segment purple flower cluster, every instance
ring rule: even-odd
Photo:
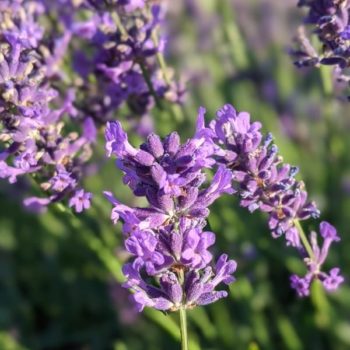
[[[46,193],[46,197],[32,197],[25,199],[25,204],[30,207],[39,211],[44,209],[49,203],[56,202],[68,197],[72,206],[79,212],[84,208],[88,207],[91,194],[84,192],[78,185],[83,173],[85,163],[91,155],[90,145],[94,140],[96,131],[92,120],[88,118],[84,122],[81,135],[76,132],[65,132],[64,115],[75,116],[75,110],[72,103],[72,97],[69,91],[61,93],[53,87],[50,77],[50,68],[49,59],[57,64],[61,55],[51,54],[50,48],[44,45],[44,29],[39,23],[39,18],[45,9],[40,2],[34,1],[17,0],[15,1],[2,1],[0,5],[0,18],[1,22],[0,37],[0,119],[1,126],[0,137],[2,148],[0,155],[0,178],[7,179],[11,183],[16,182],[18,176],[29,174],[40,186],[41,190]],[[83,204],[79,203],[83,197]]]
[[[305,259],[308,268],[308,272],[303,278],[296,275],[291,275],[291,282],[292,286],[297,292],[300,297],[308,296],[310,291],[310,283],[315,278],[320,280],[326,290],[331,291],[336,290],[345,279],[340,274],[340,269],[336,267],[331,269],[328,274],[322,271],[321,272],[321,267],[327,257],[329,249],[331,244],[340,240],[336,230],[333,226],[326,222],[321,222],[320,227],[320,234],[323,240],[323,243],[321,249],[318,245],[317,240],[317,235],[315,232],[311,232],[311,239],[312,255]]]
[[[149,112],[155,104],[165,100],[175,103],[181,102],[184,88],[172,80],[171,72],[160,71],[156,57],[163,51],[164,39],[159,40],[156,34],[164,14],[162,5],[147,5],[142,0],[104,1],[82,1],[60,0],[56,2],[45,0],[40,1],[18,0],[0,2],[0,94],[1,132],[0,139],[3,144],[0,160],[0,177],[8,179],[12,184],[21,175],[29,174],[46,194],[46,197],[29,197],[23,202],[31,208],[41,212],[50,203],[68,199],[69,205],[79,213],[90,206],[91,194],[80,188],[79,182],[87,170],[85,165],[92,153],[91,147],[96,135],[95,127],[115,118],[117,111],[119,116],[128,119],[139,134],[149,133],[153,126]]]
[[[127,280],[125,286],[134,292],[133,297],[140,311],[146,306],[153,307],[160,310],[173,311],[183,308],[190,308],[211,303],[227,295],[226,291],[217,291],[216,287],[222,282],[228,284],[234,281],[232,275],[236,268],[236,263],[224,254],[220,256],[214,267],[211,266],[212,256],[208,249],[215,243],[215,236],[213,232],[203,231],[209,211],[208,206],[224,193],[232,193],[231,183],[232,177],[231,172],[223,166],[218,167],[209,185],[205,186],[206,177],[205,169],[213,167],[216,163],[213,158],[216,149],[204,126],[204,109],[200,109],[195,136],[181,145],[179,136],[175,131],[163,139],[154,134],[150,134],[146,142],[136,149],[128,141],[127,135],[119,122],[111,122],[106,125],[106,150],[108,156],[117,156],[117,165],[124,173],[123,183],[128,185],[136,196],[145,197],[149,204],[147,208],[129,207],[121,203],[109,192],[104,193],[113,205],[112,220],[116,223],[120,218],[123,223],[123,232],[125,236],[125,247],[132,257],[132,261],[122,268]]]
[[[349,19],[350,7],[349,1],[339,0],[300,0],[298,6],[307,8],[308,12],[305,21],[306,25],[312,26],[312,35],[316,35],[322,44],[322,52],[318,52],[312,45],[308,38],[304,28],[300,28],[298,38],[297,36],[298,49],[292,51],[292,54],[298,59],[295,63],[298,67],[309,66],[314,66],[319,64],[336,66],[336,72],[339,79],[350,81],[344,70],[350,66],[350,47],[349,43],[350,37],[350,23]]]
[[[103,125],[108,121],[114,120],[118,113],[118,120],[121,115],[128,119],[138,133],[142,135],[148,135],[153,129],[152,119],[149,113],[155,105],[161,108],[165,108],[164,102],[173,103],[182,103],[184,94],[184,86],[173,79],[173,72],[165,67],[161,70],[156,57],[163,52],[165,44],[165,38],[158,38],[158,34],[165,12],[163,6],[159,4],[146,4],[144,0],[101,1],[91,1],[69,2],[70,14],[64,5],[54,9],[51,2],[47,1],[47,7],[62,25],[65,33],[70,33],[71,45],[74,49],[72,65],[78,87],[74,106],[85,115],[91,116],[96,123]]]
[[[226,105],[217,112],[217,118],[211,122],[206,134],[211,136],[212,140],[219,148],[215,151],[217,161],[223,164],[232,171],[232,176],[235,192],[240,198],[240,204],[251,212],[258,210],[269,214],[268,224],[274,238],[284,235],[288,245],[295,247],[302,255],[309,254],[305,261],[308,267],[308,272],[305,278],[292,277],[292,287],[297,289],[299,295],[306,295],[312,278],[319,278],[328,290],[334,290],[344,279],[338,275],[339,269],[333,269],[329,276],[319,270],[325,260],[331,242],[339,240],[334,228],[328,223],[322,223],[320,230],[324,241],[323,246],[320,250],[317,245],[316,234],[311,233],[311,242],[312,252],[305,245],[300,228],[299,222],[311,218],[319,217],[319,211],[314,203],[309,201],[303,183],[294,179],[298,169],[288,164],[284,163],[270,133],[263,137],[260,131],[262,125],[258,122],[250,123],[250,115],[244,111],[239,113],[230,105]],[[302,284],[303,292],[299,291]]]
[[[237,113],[231,105],[226,105],[217,112],[217,118],[210,124],[210,128],[213,133],[213,138],[220,147],[218,154],[218,161],[223,163],[233,172],[233,180],[237,188],[237,192],[241,199],[241,205],[252,212],[258,209],[269,214],[269,226],[274,237],[278,237],[284,234],[288,244],[300,249],[301,245],[295,224],[295,220],[303,220],[320,215],[315,203],[307,201],[307,194],[304,189],[304,184],[294,178],[299,169],[288,164],[284,163],[282,158],[279,154],[277,146],[273,142],[272,134],[267,134],[264,138],[260,131],[262,125],[258,122],[250,123],[250,115],[246,112]]]

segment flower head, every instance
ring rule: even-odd
[[[307,8],[308,12],[304,21],[306,26],[311,28],[309,36],[304,26],[300,28],[296,39],[297,45],[296,49],[291,50],[291,54],[296,58],[295,64],[299,67],[311,66],[328,65],[336,67],[334,73],[339,80],[349,81],[349,77],[347,71],[350,65],[349,54],[350,22],[349,18],[350,10],[350,5],[349,1],[337,0],[329,0],[325,1],[313,0],[300,0],[298,6]],[[311,44],[313,36],[317,36],[322,45],[322,50],[317,50]]]
[[[327,290],[334,290],[342,283],[343,277],[339,275],[339,269],[333,269],[329,274],[322,272],[321,268],[327,257],[331,243],[340,239],[334,227],[325,221],[320,224],[320,236],[324,239],[321,249],[318,245],[316,232],[311,233],[310,241],[311,245],[304,246],[299,222],[311,218],[317,218],[320,213],[314,202],[308,200],[308,196],[303,182],[296,180],[295,176],[299,169],[284,162],[274,142],[271,133],[264,136],[260,132],[261,124],[257,122],[251,122],[249,114],[245,112],[238,113],[231,105],[226,105],[218,110],[216,119],[210,123],[208,133],[218,148],[214,148],[214,158],[232,172],[233,192],[240,197],[240,204],[251,212],[259,210],[268,214],[268,224],[274,239],[284,235],[287,245],[295,247],[303,256],[310,255],[305,260],[308,270],[305,278],[293,275],[291,279],[292,288],[296,290],[299,296],[308,296],[310,285],[313,279],[320,279]]]
[[[209,214],[208,206],[225,193],[234,193],[231,185],[232,173],[222,165],[218,167],[209,185],[205,185],[206,179],[204,169],[212,167],[215,163],[213,159],[216,147],[211,137],[211,132],[204,127],[204,109],[200,109],[195,136],[181,144],[179,136],[175,131],[163,139],[154,133],[150,134],[138,150],[130,144],[126,133],[119,122],[109,122],[106,129],[106,151],[108,156],[117,156],[116,166],[125,173],[123,180],[133,191],[135,195],[145,197],[149,203],[147,208],[128,207],[122,204],[109,192],[104,193],[114,206],[111,217],[114,222],[121,219],[125,236],[125,247],[131,256],[132,262],[125,265],[123,271],[127,280],[124,286],[133,290],[133,298],[140,311],[146,306],[165,311],[175,311],[182,307],[190,308],[211,303],[227,295],[226,291],[217,291],[216,287],[222,282],[228,284],[234,281],[232,275],[236,268],[236,263],[225,255],[220,257],[214,269],[211,267],[212,255],[208,249],[215,243],[215,234],[204,230],[206,218]]]
[[[37,211],[42,211],[51,203],[61,201],[66,198],[73,203],[77,203],[75,195],[84,172],[86,163],[91,155],[91,146],[96,135],[93,120],[85,115],[81,124],[79,120],[75,120],[75,132],[68,132],[65,126],[67,122],[66,117],[76,117],[76,110],[73,105],[74,91],[54,88],[51,79],[56,73],[70,39],[69,34],[57,39],[51,38],[52,48],[46,45],[44,33],[50,36],[40,21],[45,12],[44,4],[40,1],[15,0],[17,1],[2,1],[0,5],[1,34],[0,39],[0,118],[1,130],[0,134],[1,150],[0,178],[7,179],[11,183],[16,182],[18,177],[26,175],[33,176],[39,187],[47,195],[43,197],[30,197],[23,202],[26,206]],[[75,204],[77,211],[87,208],[87,200],[82,206]]]

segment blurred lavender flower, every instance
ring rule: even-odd
[[[125,265],[123,271],[127,279],[125,286],[134,291],[133,298],[140,311],[146,306],[162,310],[174,311],[180,308],[190,308],[211,303],[227,295],[225,291],[215,291],[216,286],[223,282],[228,284],[234,281],[232,274],[236,268],[236,263],[225,255],[221,255],[213,269],[210,265],[213,256],[207,249],[215,243],[215,233],[202,231],[206,224],[205,218],[209,215],[208,206],[224,193],[234,193],[231,187],[232,173],[223,166],[218,168],[209,186],[204,186],[206,176],[203,169],[212,167],[215,163],[213,158],[215,147],[208,132],[204,127],[204,109],[200,108],[195,136],[182,145],[178,135],[175,131],[162,140],[158,135],[150,134],[146,142],[136,149],[128,142],[127,135],[119,122],[111,122],[106,125],[106,150],[108,156],[114,155],[118,158],[116,164],[124,173],[124,181],[133,191],[134,195],[146,197],[149,204],[147,208],[129,207],[118,202],[110,192],[105,192],[106,196],[113,205],[112,221],[122,220],[126,249],[133,258],[132,262]]]
[[[311,272],[303,279],[295,276],[292,277],[292,286],[298,290],[299,295],[307,295],[306,290],[313,277],[329,281],[329,276],[319,273],[319,269],[326,258],[330,243],[338,239],[334,228],[326,223],[321,223],[321,235],[324,239],[324,245],[320,254],[317,245],[315,233],[311,234],[311,247],[300,227],[299,222],[307,219],[319,217],[320,213],[314,202],[308,201],[308,196],[304,188],[304,183],[295,179],[298,169],[288,164],[284,163],[282,157],[278,153],[278,148],[272,141],[272,134],[267,134],[264,138],[260,131],[262,125],[258,122],[250,123],[250,115],[246,112],[238,112],[230,105],[226,105],[217,112],[217,118],[210,123],[210,127],[206,132],[207,136],[211,133],[213,141],[221,148],[215,151],[218,162],[225,164],[232,172],[232,177],[235,189],[240,198],[240,204],[251,212],[258,209],[269,214],[268,224],[274,238],[284,235],[288,245],[295,247],[302,255],[309,254],[309,259],[305,260]],[[338,283],[334,282],[332,286],[338,286],[343,279],[339,276]],[[331,282],[323,285],[330,291]],[[331,275],[335,278],[336,271]]]
[[[79,189],[70,200],[69,202],[69,206],[75,208],[75,211],[79,213],[86,209],[90,208],[90,201],[93,195],[89,192],[85,192],[83,189]]]
[[[331,244],[340,240],[334,227],[326,222],[321,222],[320,227],[320,234],[323,239],[323,244],[321,248],[318,246],[317,239],[317,235],[315,232],[311,232],[312,256],[305,259],[308,268],[308,272],[303,278],[296,275],[291,276],[292,287],[296,290],[299,296],[308,296],[310,288],[311,281],[315,278],[319,279],[323,284],[324,288],[329,291],[336,290],[345,279],[340,274],[340,268],[332,268],[328,274],[322,271],[321,268],[327,257],[329,249]]]
[[[106,1],[91,1],[69,2],[69,12],[65,6],[55,7],[50,1],[46,1],[46,7],[62,26],[65,33],[69,33],[71,44],[74,48],[73,59],[74,83],[77,89],[75,104],[76,109],[84,115],[90,115],[97,124],[105,124],[106,121],[113,120],[121,114],[135,126],[135,131],[145,136],[153,126],[149,121],[150,117],[149,113],[153,107],[165,108],[164,102],[172,104],[178,104],[183,102],[185,88],[182,83],[175,82],[172,71],[159,62],[159,57],[163,52],[165,44],[165,39],[158,36],[159,29],[165,15],[165,10],[163,4],[148,4],[144,1],[138,0]]]
[[[95,131],[94,125],[90,119],[86,119],[82,127],[81,137],[77,132],[67,133],[64,128],[65,124],[63,117],[67,115],[74,116],[75,110],[72,104],[72,96],[69,91],[60,92],[52,87],[50,68],[46,63],[50,61],[58,63],[62,54],[55,56],[43,42],[44,29],[39,23],[39,18],[45,9],[40,2],[32,1],[18,0],[10,3],[6,1],[1,3],[3,7],[1,12],[2,20],[0,35],[0,118],[1,126],[0,139],[2,143],[2,150],[0,154],[0,177],[6,179],[11,183],[16,182],[18,176],[30,174],[47,196],[27,198],[24,202],[28,207],[42,212],[49,203],[60,201],[65,198],[73,196],[75,192],[80,193],[79,182],[84,172],[84,166],[91,154],[90,144],[94,141]],[[86,197],[82,206],[75,204],[76,211],[80,211],[88,206]],[[61,107],[52,107],[56,105]]]
[[[304,27],[300,28],[296,40],[298,45],[297,49],[290,51],[297,59],[295,63],[298,67],[308,66],[329,65],[337,67],[334,71],[339,80],[343,80],[348,82],[350,78],[345,70],[350,67],[350,48],[349,43],[350,37],[349,33],[350,23],[349,19],[350,3],[346,0],[300,0],[298,6],[307,8],[308,12],[304,22],[313,29],[309,38]],[[322,45],[321,51],[315,49],[311,43],[313,34],[317,36]]]

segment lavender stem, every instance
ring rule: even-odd
[[[140,67],[149,91],[154,98],[157,106],[160,110],[163,110],[163,107],[159,98],[154,88],[148,72],[148,71],[143,62],[139,62]]]
[[[320,74],[322,85],[323,90],[325,95],[327,96],[331,96],[332,94],[333,89],[332,74],[332,68],[331,68],[327,66],[321,66],[320,69]]]
[[[295,226],[297,228],[298,232],[299,235],[306,250],[308,254],[311,259],[314,259],[314,254],[310,244],[302,227],[299,220],[294,220]]]
[[[183,300],[183,305],[179,308],[180,324],[181,344],[181,349],[184,350],[188,350],[188,342],[187,325],[186,308],[185,304],[185,300]],[[183,290],[184,288],[184,284],[185,278],[184,271],[182,268],[178,273],[179,282],[181,283]]]
[[[171,80],[168,75],[168,69],[164,56],[159,50],[156,55],[157,60],[162,73],[163,78],[168,87],[172,86],[171,85]],[[170,108],[170,111],[175,119],[175,120],[180,121],[182,121],[182,117],[181,112],[178,107],[178,106],[172,104]],[[155,47],[159,47],[159,42],[156,31],[153,31],[151,37]]]
[[[187,327],[187,323],[186,310],[184,306],[182,306],[179,310],[180,319],[180,323],[181,341],[181,349],[184,350],[188,350],[188,340]]]
[[[120,31],[123,36],[127,38],[128,37],[128,33],[124,26],[123,25],[121,20],[116,10],[111,13],[111,15],[117,27]]]
[[[158,51],[156,55],[157,60],[159,65],[161,69],[164,80],[168,86],[171,84],[170,78],[168,76],[167,69],[168,69],[166,64],[165,59],[162,53]],[[158,47],[159,45],[159,40],[158,40],[156,31],[153,31],[151,37],[152,35],[152,40],[155,46]]]

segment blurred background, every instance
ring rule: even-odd
[[[300,179],[304,179],[311,198],[317,202],[322,212],[321,219],[329,221],[338,228],[342,241],[334,246],[327,264],[341,267],[346,280],[340,291],[326,296],[315,289],[310,298],[300,300],[289,287],[289,274],[304,272],[304,265],[295,252],[285,246],[284,241],[271,239],[264,214],[251,215],[232,197],[223,197],[211,208],[210,225],[217,234],[216,254],[225,251],[238,262],[237,281],[230,286],[229,297],[217,303],[189,312],[190,349],[218,350],[225,349],[350,350],[350,288],[348,282],[350,270],[350,230],[349,226],[350,198],[350,111],[342,90],[336,85],[331,93],[318,70],[296,70],[287,52],[303,14],[296,6],[297,0],[196,0],[168,1],[167,21],[163,25],[167,38],[166,61],[186,83],[188,91],[183,108],[181,121],[170,119],[155,110],[153,116],[157,132],[163,136],[176,128],[184,140],[192,134],[199,105],[207,108],[207,121],[213,118],[217,109],[225,103],[231,103],[239,110],[250,111],[253,120],[262,121],[265,132],[272,131],[285,161],[300,167]],[[121,182],[121,175],[111,160],[104,161],[103,138],[101,134],[100,146],[95,155],[101,170],[87,180],[87,188],[96,195],[92,208],[82,215],[71,217],[55,208],[40,216],[26,212],[20,203],[20,185],[9,187],[6,182],[1,182],[0,201],[0,350],[49,349],[100,350],[179,349],[178,315],[167,315],[151,310],[138,314],[128,299],[128,292],[119,286],[122,279],[120,267],[125,258],[122,248],[120,225],[113,226],[109,218],[111,208],[102,195],[102,190],[113,190],[120,199],[130,204],[133,199]],[[317,229],[319,222],[311,221],[304,224],[306,230]],[[140,143],[141,139],[135,136],[133,142]]]

